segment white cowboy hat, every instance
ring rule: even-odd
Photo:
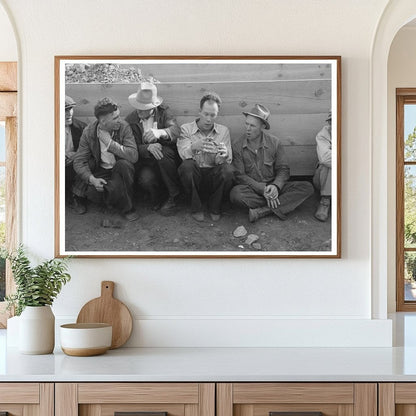
[[[130,104],[135,108],[141,110],[149,110],[158,107],[163,101],[162,97],[157,96],[157,90],[156,86],[152,83],[148,82],[142,82],[139,86],[138,92],[130,95],[128,98]]]

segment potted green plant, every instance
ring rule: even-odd
[[[32,266],[23,246],[19,246],[16,250],[5,254],[6,258],[10,261],[11,268],[16,286],[16,292],[5,297],[9,310],[14,310],[14,314],[19,316],[19,351],[27,354],[44,354],[51,353],[54,348],[55,319],[51,307],[53,302],[63,287],[70,279],[68,271],[68,258],[46,260],[36,266]]]

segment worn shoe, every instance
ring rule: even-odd
[[[160,214],[166,216],[171,215],[176,212],[177,206],[177,205],[174,198],[173,197],[169,197],[163,204],[160,209]]]
[[[276,215],[279,219],[283,221],[287,220],[287,216],[281,212],[282,211],[278,208],[271,208],[272,211],[274,215]]]
[[[216,222],[220,220],[221,216],[221,214],[212,213],[211,211],[210,216],[212,220],[212,221]]]
[[[267,206],[264,207],[249,209],[249,222],[253,223],[259,219],[272,214],[272,213],[271,209]]]
[[[136,221],[139,217],[139,216],[136,210],[132,210],[124,214],[124,218],[128,221],[131,222]]]
[[[71,207],[74,212],[79,215],[85,214],[87,211],[87,204],[85,198],[82,198],[74,195]]]
[[[156,202],[154,202],[151,207],[152,211],[158,211],[160,210],[162,206],[162,202],[160,201]]]
[[[320,221],[324,222],[328,219],[329,215],[330,207],[330,197],[321,197],[321,199],[319,205],[315,214],[315,218],[316,218]]]
[[[196,212],[191,214],[194,219],[199,222],[205,221],[204,220],[204,213],[202,212]]]

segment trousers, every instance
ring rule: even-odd
[[[87,199],[96,203],[100,203],[104,202],[108,208],[113,208],[123,213],[130,212],[133,208],[133,196],[134,170],[134,165],[130,162],[124,159],[118,159],[112,169],[105,169],[101,167],[94,171],[93,174],[96,178],[104,178],[108,183],[104,187],[104,192],[97,191],[95,187],[85,182],[77,175],[74,193],[78,196]]]
[[[295,209],[314,193],[314,190],[312,184],[306,181],[295,181],[293,182],[288,182],[284,185],[279,194],[279,203],[280,201],[279,209],[283,214],[287,214],[291,212]],[[257,194],[249,185],[238,185],[233,187],[230,194],[230,200],[235,205],[247,208],[259,208],[267,205],[266,199],[261,195]]]
[[[188,159],[183,161],[178,170],[180,179],[185,192],[191,198],[191,212],[202,212],[202,206],[201,195],[205,192],[208,196],[208,208],[211,213],[216,214],[220,214],[221,210],[221,204],[225,196],[227,198],[233,183],[234,173],[232,166],[226,163],[212,167],[199,167],[197,163],[192,159]]]
[[[315,172],[313,179],[313,182],[316,189],[320,190],[321,196],[331,196],[331,180],[332,168],[323,165],[319,165]]]
[[[136,166],[137,178],[138,186],[150,194],[150,195],[153,200],[157,200],[165,189],[170,197],[174,198],[180,194],[180,182],[177,170],[179,163],[179,156],[176,149],[166,146],[162,146],[162,152],[164,157],[160,160],[156,160],[153,156],[148,159],[140,159]]]

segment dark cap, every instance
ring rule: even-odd
[[[97,119],[100,116],[110,114],[118,110],[118,105],[111,98],[107,97],[105,97],[97,102],[96,106],[94,108],[94,114]]]
[[[76,103],[71,97],[66,95],[65,98],[65,110],[71,108],[72,108],[76,106]]]
[[[247,112],[242,112],[245,116],[249,115],[255,117],[259,119],[264,123],[265,127],[266,130],[270,129],[270,125],[268,121],[268,117],[270,116],[270,111],[264,106],[260,104],[256,104],[251,110]]]

